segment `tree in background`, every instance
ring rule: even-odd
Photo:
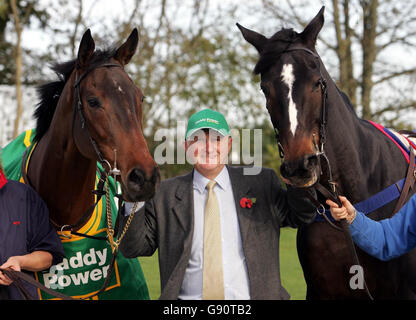
[[[16,88],[16,113],[14,123],[13,137],[17,137],[19,133],[19,124],[23,110],[22,101],[22,84],[28,82],[24,77],[23,71],[24,65],[23,59],[22,36],[23,29],[29,25],[32,18],[40,21],[43,27],[46,19],[45,12],[35,8],[36,1],[2,0],[0,3],[0,61],[1,70],[0,75],[0,84],[10,84],[14,83]],[[6,37],[7,26],[8,22],[12,23],[16,40],[9,41]]]

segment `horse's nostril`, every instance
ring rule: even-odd
[[[305,167],[306,168],[317,165],[318,163],[318,156],[316,155],[308,155],[310,156],[306,156],[304,161]]]
[[[131,182],[135,184],[140,186],[143,185],[145,180],[144,175],[140,169],[133,169],[130,173],[128,178],[130,182]]]
[[[305,177],[309,176],[311,171],[317,163],[318,159],[314,154],[310,156],[306,156],[297,160],[288,162],[283,162],[280,168],[281,175],[285,178],[301,177]]]

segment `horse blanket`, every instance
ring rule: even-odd
[[[98,291],[102,286],[107,275],[112,255],[111,248],[107,241],[85,238],[58,231],[65,251],[66,257],[61,264],[51,266],[49,270],[35,273],[36,279],[47,287],[75,298],[82,298]],[[105,291],[92,299],[149,299],[148,288],[138,259],[127,259],[119,252],[110,281]],[[35,134],[35,130],[28,130],[4,147],[1,152],[5,172],[8,179],[24,182],[21,170],[23,155],[27,149],[27,161],[25,168],[30,160],[30,155],[34,148],[33,138]],[[106,203],[104,195],[97,205],[89,220],[78,232],[85,234],[99,236],[107,236]],[[116,221],[117,209],[114,199],[116,192],[116,186],[113,179],[109,177],[109,187],[113,221]],[[40,299],[52,299],[53,297],[39,290]],[[96,184],[100,176],[97,170]],[[101,165],[97,163],[98,170],[102,170]]]

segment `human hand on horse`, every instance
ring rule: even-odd
[[[343,196],[339,196],[339,198],[342,204],[342,207],[339,207],[337,203],[336,203],[331,200],[326,200],[326,204],[330,206],[330,211],[333,218],[338,221],[345,218],[350,225],[354,220],[356,216],[356,210],[354,207],[347,198]]]
[[[292,185],[292,183],[290,182],[291,181],[285,178],[280,174],[280,178],[282,182],[283,182],[287,185]]]

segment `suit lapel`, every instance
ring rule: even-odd
[[[250,208],[242,208],[240,204],[240,200],[244,197],[248,197],[250,194],[250,187],[245,180],[242,172],[242,168],[235,168],[227,166],[232,186],[235,203],[239,224],[243,246],[244,246],[246,242],[246,237],[251,233],[249,232],[253,218],[254,210],[255,205]]]
[[[172,208],[172,210],[177,218],[180,225],[185,232],[193,230],[193,214],[194,210],[193,197],[193,171],[183,177],[183,179],[179,180],[179,183],[175,193],[175,202]],[[188,228],[191,227],[191,229]]]
[[[192,241],[194,226],[193,181],[193,171],[186,175],[175,179],[176,185],[176,190],[171,190],[173,198],[170,198],[171,203],[169,213],[173,215],[177,220],[177,225],[170,226],[172,235],[168,240],[179,243],[183,242],[183,250],[177,258],[177,263],[171,274],[170,278],[162,292],[160,299],[174,299],[178,297],[186,268],[188,264],[192,246]],[[181,229],[184,231],[182,235]]]

